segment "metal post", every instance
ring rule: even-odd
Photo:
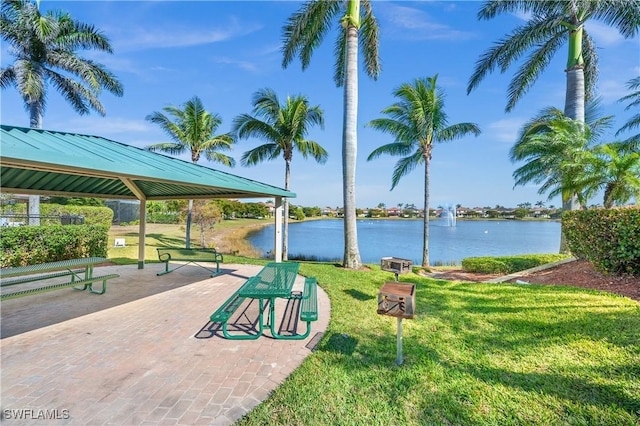
[[[402,348],[402,317],[398,317],[397,320],[397,363],[398,365],[402,365],[403,361]]]

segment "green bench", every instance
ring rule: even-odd
[[[317,283],[315,278],[309,277],[305,279],[305,288],[302,299],[300,311],[300,319],[308,323],[318,320],[318,312],[317,289]]]
[[[210,316],[210,321],[213,323],[221,323],[222,325],[223,335],[228,339],[237,340],[257,339],[262,334],[263,328],[262,321],[259,321],[259,332],[255,335],[250,334],[240,335],[233,335],[228,332],[228,322],[231,317],[246,299],[238,294],[239,289],[234,293]],[[248,280],[257,279],[256,277],[252,277]],[[261,311],[262,307],[260,307]]]
[[[318,320],[317,282],[315,277],[305,277],[304,291],[300,295],[296,294],[291,298],[298,298],[301,300],[300,305],[300,320],[306,322],[307,326],[306,332],[302,334],[290,336],[280,336],[280,338],[289,339],[303,339],[309,336],[311,329],[311,322]]]
[[[100,257],[92,257],[90,258],[74,259],[24,266],[0,269],[0,288],[2,288],[62,277],[71,277],[66,281],[33,288],[29,288],[8,293],[3,292],[0,296],[0,300],[8,299],[41,292],[49,291],[72,286],[77,290],[88,290],[92,293],[103,295],[106,291],[107,280],[119,277],[118,273],[98,276],[93,276],[93,269],[94,265],[108,261],[108,259]],[[102,288],[98,290],[93,289],[93,283],[102,281]]]
[[[211,278],[220,274],[220,263],[223,262],[223,256],[214,249],[212,248],[193,248],[189,249],[183,248],[168,248],[157,248],[158,256],[160,261],[165,263],[165,271],[156,274],[159,276],[172,272],[191,263],[195,264],[211,272]],[[199,262],[216,263],[216,269],[214,271],[200,264]],[[169,263],[172,261],[184,261],[185,263],[172,269],[169,269]]]

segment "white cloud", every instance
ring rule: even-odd
[[[629,93],[629,92],[626,86],[625,81],[615,80],[610,79],[601,81],[598,86],[598,93],[602,99],[605,104],[614,103]]]
[[[526,12],[519,11],[512,13],[512,15],[521,20],[526,22],[530,20],[531,19],[533,15],[531,12]]]
[[[102,117],[89,116],[85,117],[72,118],[64,127],[66,131],[103,136],[114,135],[119,135],[135,133],[147,133],[156,129],[151,126],[145,120],[134,120],[116,117]]]
[[[457,30],[447,25],[435,21],[426,13],[418,9],[402,6],[386,4],[386,7],[381,8],[381,13],[391,25],[390,32],[397,37],[407,38],[417,40],[465,40],[474,37],[473,33]]]
[[[611,27],[596,21],[588,21],[585,26],[588,33],[594,38],[597,45],[602,46],[611,46],[619,43],[625,40],[620,34],[617,29]]]
[[[130,31],[124,31],[120,28],[109,29],[109,34],[114,34],[113,40],[114,51],[120,52],[141,50],[155,48],[169,48],[195,46],[225,41],[252,33],[258,30],[263,26],[257,25],[243,24],[232,18],[229,22],[219,25],[215,30],[180,26],[175,26],[163,28],[130,28]]]
[[[248,61],[238,60],[227,57],[216,57],[212,59],[216,63],[228,65],[234,65],[242,69],[249,71],[254,72],[258,71],[259,67],[254,63]]]
[[[526,121],[525,119],[517,118],[511,118],[507,119],[502,119],[488,124],[487,128],[489,129],[487,133],[487,138],[493,140],[512,143],[516,141],[520,129]]]

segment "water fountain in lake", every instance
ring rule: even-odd
[[[456,225],[456,207],[447,205],[443,210],[441,217],[445,218],[447,222],[447,226],[450,227],[455,227]]]

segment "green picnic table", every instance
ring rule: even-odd
[[[263,312],[267,303],[269,303],[269,319],[271,335],[276,339],[303,339],[309,336],[310,330],[310,322],[318,319],[317,308],[317,284],[315,278],[305,278],[305,290],[300,294],[293,294],[292,290],[298,273],[299,263],[293,262],[270,262],[261,269],[258,274],[248,279],[210,318],[212,322],[221,322],[223,326],[223,335],[229,339],[256,339],[264,333],[264,323]],[[280,335],[275,328],[276,321],[275,304],[277,298],[292,299],[301,299],[300,320],[307,322],[307,333],[294,335]],[[246,335],[230,335],[227,330],[227,323],[233,313],[246,298],[257,299],[259,304],[258,333]]]

